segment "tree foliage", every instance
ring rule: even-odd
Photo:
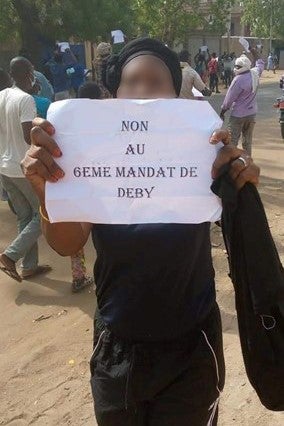
[[[228,28],[230,25],[230,13],[231,9],[235,2],[235,0],[216,0],[210,3],[208,12],[211,18],[209,22],[209,29],[207,23],[207,29],[214,34],[223,35],[227,32]]]
[[[138,28],[140,34],[147,34],[151,36],[156,37],[172,46],[175,41],[183,41],[190,30],[194,29],[200,25],[202,21],[198,7],[200,2],[197,0],[136,0],[136,8]]]
[[[171,45],[175,42],[185,42],[189,34],[197,29],[201,31],[211,32],[222,36],[226,31],[227,22],[230,9],[235,0],[216,0],[207,4],[198,0],[136,0],[136,8],[138,28],[140,33],[156,37]]]
[[[250,25],[252,35],[259,37],[270,37],[270,27],[271,25],[272,34],[271,34],[273,38],[280,38],[284,39],[284,0],[247,0],[243,2],[244,10],[243,18],[243,22]]]
[[[79,0],[25,0],[0,0],[0,42],[16,37],[21,40],[23,47],[33,51],[35,58],[43,40],[53,42],[60,39],[67,39],[71,36],[83,40],[89,39],[95,41],[101,38],[106,40],[110,38],[111,30],[119,28],[130,37],[146,34],[158,38],[172,46],[176,42],[186,42],[189,34],[196,29],[204,30],[220,35],[226,33],[226,23],[230,6],[234,0],[215,0],[206,4],[204,9],[204,3],[199,0]]]
[[[18,34],[24,43],[30,38],[27,33],[28,32],[54,40],[59,39],[65,39],[71,36],[77,37],[81,39],[89,39],[94,40],[98,37],[110,38],[110,31],[116,28],[120,28],[125,32],[132,32],[132,27],[134,24],[134,14],[131,7],[132,0],[81,0],[80,2],[73,0],[0,0],[0,40],[4,41],[10,39]]]
[[[31,39],[27,34],[28,30],[34,35],[35,33],[50,39],[68,38],[72,35],[78,38],[96,40],[97,37],[108,38],[112,29],[121,28],[128,36],[147,34],[157,37],[172,44],[174,40],[180,41],[185,39],[186,35],[193,30],[204,26],[219,34],[225,32],[227,13],[232,0],[218,0],[208,3],[208,13],[212,18],[208,26],[208,21],[204,20],[204,13],[200,0],[80,0],[32,0],[0,0],[0,40],[8,40],[18,34],[23,41]]]
[[[5,0],[1,0],[0,3],[0,42],[5,42],[5,41],[15,37],[18,33],[14,30],[18,23],[18,21],[13,9],[12,2],[10,1]]]

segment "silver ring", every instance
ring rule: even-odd
[[[244,164],[245,168],[246,166],[247,168],[248,164],[246,160],[246,159],[241,156],[236,159],[239,160]]]

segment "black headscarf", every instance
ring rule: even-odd
[[[163,61],[170,71],[172,76],[174,86],[177,96],[179,96],[182,82],[182,72],[177,54],[166,46],[161,42],[155,39],[147,38],[139,38],[130,42],[123,48],[119,54],[115,54],[110,57],[103,72],[103,79],[105,87],[116,97],[116,94],[119,87],[123,68],[126,64],[136,57],[143,55],[151,55],[157,57]]]

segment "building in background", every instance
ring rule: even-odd
[[[251,36],[250,29],[249,25],[246,25],[241,22],[242,19],[243,9],[241,2],[237,2],[232,8],[231,13],[230,32],[231,36],[238,36],[249,37]]]
[[[268,54],[269,50],[269,39],[253,37],[251,37],[250,27],[242,22],[243,6],[241,1],[237,1],[228,13],[226,29],[222,28],[218,34],[218,27],[213,29],[214,16],[210,15],[211,11],[211,6],[214,0],[201,0],[200,5],[204,19],[204,25],[198,29],[188,32],[188,45],[186,42],[183,48],[187,48],[193,58],[201,46],[208,46],[210,52],[215,52],[218,54],[222,54],[225,52],[235,52],[237,56],[241,54],[243,50],[243,48],[239,42],[239,37],[246,37],[253,45],[260,44],[263,46],[263,52],[264,56]]]

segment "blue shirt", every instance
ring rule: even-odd
[[[41,89],[39,93],[39,96],[49,99],[51,101],[53,100],[54,96],[54,92],[52,86],[45,76],[40,72],[35,70],[34,73],[34,74],[36,78],[39,82],[41,87]]]
[[[33,95],[34,100],[35,100],[37,112],[37,115],[42,118],[46,119],[48,109],[51,103],[52,102],[48,99],[37,95]]]
[[[53,78],[53,82],[54,92],[57,93],[69,90],[70,86],[70,79],[67,75],[66,70],[68,68],[65,64],[59,63],[54,62],[50,64],[50,70],[52,74]]]
[[[84,76],[85,70],[84,66],[78,63],[71,66],[74,70],[74,72],[71,76],[71,85],[75,90],[79,90],[78,89],[84,81]]]

